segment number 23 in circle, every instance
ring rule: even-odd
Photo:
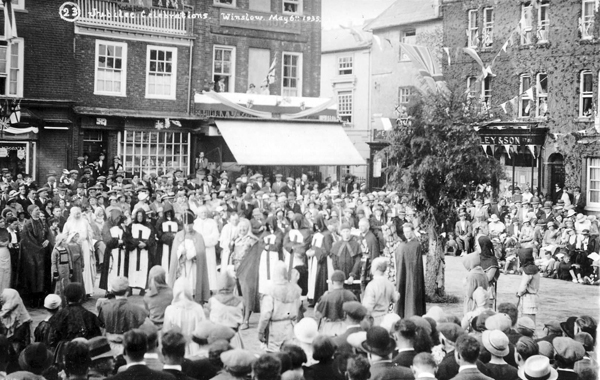
[[[79,18],[81,14],[79,6],[75,3],[71,2],[65,2],[60,6],[59,10],[59,14],[62,19],[69,22],[74,22]]]

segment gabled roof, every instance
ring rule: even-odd
[[[356,49],[369,48],[372,41],[372,34],[360,29],[362,27],[354,26],[351,28],[343,28],[324,30],[322,32],[322,37],[321,52],[326,53],[336,51],[351,50]]]
[[[398,0],[381,14],[365,26],[365,30],[374,30],[410,24],[439,19],[441,18],[438,8],[441,0]]]

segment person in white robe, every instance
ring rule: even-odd
[[[206,257],[208,273],[209,286],[211,291],[216,292],[217,290],[217,268],[216,251],[215,247],[219,241],[219,232],[217,224],[215,220],[208,218],[208,209],[204,206],[198,208],[198,217],[194,223],[194,230],[201,234],[204,241],[206,252]]]
[[[83,263],[83,283],[86,295],[94,295],[94,285],[96,274],[96,269],[95,258],[92,252],[93,245],[92,240],[93,233],[90,225],[87,219],[82,216],[82,210],[78,207],[72,207],[70,211],[70,215],[63,229],[63,234],[77,233],[79,237],[77,243],[81,248]]]

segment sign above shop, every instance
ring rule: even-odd
[[[480,129],[478,132],[481,144],[498,145],[517,145],[521,146],[532,145],[536,145],[543,146],[548,129],[544,128],[522,129],[514,129],[509,127],[505,129]]]

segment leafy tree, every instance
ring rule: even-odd
[[[453,228],[453,223],[459,203],[467,197],[474,186],[487,183],[497,186],[497,182],[504,175],[500,163],[492,157],[488,157],[481,147],[479,137],[473,127],[488,120],[491,115],[480,101],[468,98],[455,82],[449,85],[447,91],[431,92],[414,96],[405,110],[413,125],[396,127],[389,136],[390,145],[380,153],[387,155],[392,164],[386,169],[389,176],[388,187],[401,193],[407,194],[419,220],[419,229],[427,232],[428,238],[426,273],[426,294],[431,301],[444,296],[444,255],[440,235],[444,229]]]

